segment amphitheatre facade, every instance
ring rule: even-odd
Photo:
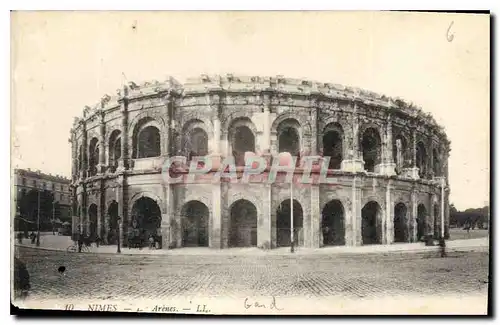
[[[164,82],[150,82],[139,85],[131,82],[112,96],[106,95],[96,105],[85,107],[82,118],[76,118],[71,130],[73,207],[73,233],[80,232],[100,237],[107,244],[129,245],[132,236],[148,237],[152,233],[160,239],[162,249],[196,246],[219,248],[254,246],[267,249],[290,245],[292,224],[290,216],[293,208],[293,235],[297,246],[313,248],[332,245],[352,246],[401,242],[414,242],[426,235],[440,236],[444,211],[444,234],[448,236],[449,214],[448,158],[451,146],[444,131],[431,116],[409,102],[355,88],[281,77],[215,76],[201,75],[182,84],[171,78]],[[248,183],[216,182],[166,183],[162,174],[165,158],[183,155],[188,162],[199,157],[208,157],[215,161],[233,156],[239,171],[244,166],[244,155],[252,151],[271,161],[281,151],[300,157],[312,156],[329,157],[328,177],[335,182],[296,186],[293,190],[293,205],[290,199],[290,184],[255,182]]]

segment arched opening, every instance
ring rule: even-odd
[[[299,122],[294,119],[286,119],[280,123],[277,128],[278,138],[278,152],[287,152],[294,156],[298,156],[300,152],[300,138],[298,130],[301,128]]]
[[[140,197],[134,204],[132,208],[132,216],[129,228],[129,232],[128,241],[130,246],[135,247],[141,247],[146,245],[149,237],[152,236],[154,237],[158,235],[158,230],[161,229],[161,211],[156,201],[148,197]]]
[[[340,169],[343,156],[343,148],[342,141],[343,135],[342,128],[338,125],[331,125],[333,126],[328,126],[326,131],[323,136],[323,156],[330,157],[329,169]]]
[[[97,238],[98,223],[97,218],[98,208],[96,204],[91,204],[88,209],[89,223],[90,238],[94,239]]]
[[[114,130],[111,134],[109,140],[109,168],[110,166],[112,172],[114,172],[118,166],[118,162],[121,157],[121,136],[120,138],[121,132],[118,130]]]
[[[438,204],[435,204],[434,207],[434,223],[433,227],[434,237],[435,239],[439,239],[440,238],[441,228],[440,230],[441,224],[441,217],[440,208]]]
[[[291,246],[291,218],[290,199],[281,202],[277,209],[277,216],[276,220],[277,224],[277,246],[282,247]],[[296,246],[302,246],[304,241],[303,236],[303,212],[302,208],[300,204],[297,200],[293,200],[293,221],[294,241]]]
[[[427,155],[424,143],[422,142],[418,142],[416,149],[416,165],[419,169],[419,177],[424,179],[427,175]]]
[[[98,139],[94,137],[94,138],[91,139],[89,147],[89,172],[90,176],[93,176],[97,174],[97,165],[99,162],[99,150]]]
[[[182,220],[182,232],[183,230],[182,243],[182,247],[208,247],[209,243],[209,210],[206,205],[199,201],[190,201],[183,206],[181,214]]]
[[[338,200],[332,200],[325,205],[322,212],[322,223],[321,225],[323,237],[323,245],[327,246],[336,245],[345,245],[345,238],[344,215],[344,209],[342,203]]]
[[[407,167],[409,165],[408,158],[408,141],[405,137],[400,134],[395,137],[393,145],[393,158],[396,165],[396,172],[398,175],[401,174],[403,168]]]
[[[382,240],[381,232],[382,228],[381,221],[381,209],[378,203],[374,201],[370,201],[362,209],[362,245],[381,244]]]
[[[235,160],[236,166],[245,166],[245,152],[256,152],[255,143],[255,138],[254,134],[250,128],[251,120],[244,118],[246,119],[240,119],[234,122],[230,130],[230,142],[232,145],[232,153]]]
[[[160,137],[160,133],[157,127],[151,125],[143,128],[138,132],[137,141],[137,154],[136,158],[144,158],[157,157],[161,155],[161,151],[160,146],[161,142]]]
[[[440,162],[439,156],[439,152],[435,149],[433,151],[433,173],[435,177],[437,177],[442,176]]]
[[[255,206],[249,201],[241,199],[232,204],[230,211],[231,215],[229,242],[229,247],[248,247],[257,245],[257,211]]]
[[[119,212],[118,203],[115,201],[113,201],[109,204],[108,209],[108,223],[109,221],[108,228],[108,244],[112,245],[117,244],[118,240],[119,232],[119,221],[118,223]]]
[[[397,203],[394,209],[394,242],[408,242],[407,233],[407,209],[406,205],[402,203]]]
[[[186,146],[189,151],[188,159],[191,160],[195,156],[206,156],[208,153],[208,136],[206,132],[201,128],[194,128],[189,135],[189,140],[187,146]]]
[[[417,208],[417,241],[420,241],[425,235],[426,229],[426,225],[427,211],[424,204],[419,204]]]
[[[374,128],[367,128],[363,134],[361,143],[361,147],[363,155],[365,170],[369,172],[374,172],[376,165],[380,164],[381,152],[381,139],[378,131]]]

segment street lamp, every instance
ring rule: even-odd
[[[118,216],[117,219],[118,226],[117,239],[117,253],[121,253],[121,241],[120,243],[121,231],[122,227],[121,226],[121,217]]]

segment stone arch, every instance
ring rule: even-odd
[[[163,201],[160,196],[152,192],[148,191],[139,191],[141,192],[137,192],[130,197],[129,203],[129,207],[128,212],[129,210],[129,215],[131,215],[132,207],[135,202],[139,199],[143,197],[146,197],[151,199],[156,202],[160,208],[160,209],[164,214]]]
[[[136,198],[131,205],[130,223],[128,221],[127,242],[129,247],[141,247],[146,245],[149,237],[156,237],[161,227],[162,214],[160,204],[162,203],[146,196]]]
[[[381,163],[382,153],[382,138],[380,130],[378,127],[370,126],[364,128],[359,134],[359,147],[362,153],[363,160],[365,164],[365,170],[371,172],[375,172],[375,166]]]
[[[98,221],[97,217],[98,213],[98,208],[97,204],[93,203],[88,206],[87,211],[89,223],[89,234],[92,239],[96,238],[98,234]]]
[[[406,204],[402,202],[395,203],[394,210],[394,242],[408,242],[408,209]]]
[[[328,203],[324,205],[322,212],[321,226],[323,241],[323,246],[341,245],[345,245],[345,210],[341,200],[335,199],[331,199]]]
[[[290,199],[284,199],[278,206],[276,213],[277,247],[283,247],[290,246],[291,242],[291,214]],[[294,240],[295,246],[303,246],[304,242],[303,234],[304,224],[304,215],[302,206],[298,200],[294,199],[293,202],[293,220]]]
[[[182,240],[182,246],[185,247],[208,247],[209,243],[209,221],[210,215],[208,206],[202,202],[197,200],[193,200],[185,202],[181,209]]]
[[[118,240],[119,232],[119,215],[120,217],[118,201],[114,200],[110,200],[106,206],[106,211],[108,222],[108,229],[104,232],[107,233],[107,243],[111,245],[117,244]]]
[[[440,157],[441,157],[438,149],[436,148],[434,148],[432,157],[433,157],[432,167],[434,176],[438,177],[442,176],[441,164]]]
[[[364,205],[361,212],[362,216],[362,245],[378,244],[382,244],[382,216],[383,212],[380,204],[376,201],[370,201]]]
[[[109,150],[108,151],[108,166],[112,167],[112,172],[114,172],[118,166],[118,162],[121,157],[121,149],[122,143],[121,130],[117,129],[114,129],[110,134],[108,140],[107,140]]]
[[[142,111],[138,114],[130,121],[129,120],[128,137],[131,144],[133,139],[134,133],[137,129],[142,124],[146,122],[150,122],[156,126],[160,130],[161,134],[165,134],[167,126],[164,120],[160,115],[160,114],[152,110],[147,109]]]
[[[426,178],[428,171],[428,154],[423,141],[418,141],[416,147],[416,165],[419,169],[419,174],[420,178]]]
[[[234,157],[237,166],[243,166],[245,153],[250,151],[255,153],[258,150],[257,145],[257,130],[250,118],[246,117],[243,117],[232,120],[228,132],[229,147],[230,145],[231,152]]]
[[[294,156],[298,156],[301,151],[303,147],[303,138],[300,131],[301,126],[298,120],[294,118],[288,118],[283,120],[278,124],[277,128],[278,152],[290,152]]]
[[[271,134],[272,134],[276,135],[278,132],[278,128],[279,124],[288,119],[293,119],[297,120],[299,124],[302,129],[302,137],[305,137],[307,135],[311,135],[312,131],[311,125],[310,124],[306,119],[302,118],[299,111],[293,110],[292,111],[288,111],[281,114],[276,117],[273,122],[271,126]]]
[[[421,203],[417,205],[417,241],[421,241],[422,237],[426,235],[427,222],[428,214],[425,204]]]
[[[210,135],[209,128],[204,121],[197,119],[191,119],[185,123],[182,129],[182,142],[181,147],[184,151],[189,160],[194,156],[206,156],[209,151],[209,141],[212,137]]]
[[[93,176],[97,174],[97,166],[99,162],[99,141],[97,137],[92,137],[89,142],[88,155],[88,164],[89,176]]]
[[[330,157],[329,169],[341,169],[341,163],[343,159],[345,150],[345,139],[344,130],[341,124],[337,122],[331,122],[324,127],[321,134],[321,140],[322,150],[323,156],[327,156]]]
[[[161,156],[162,139],[161,132],[162,128],[160,123],[153,118],[149,117],[145,117],[140,120],[135,125],[133,129],[132,142],[132,159],[155,157]]]
[[[257,207],[250,201],[245,199],[241,199],[232,203],[229,208],[230,216],[229,239],[229,247],[240,247],[257,246],[257,235],[258,213]]]

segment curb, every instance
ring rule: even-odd
[[[404,250],[376,251],[371,252],[363,251],[307,251],[309,250],[299,251],[293,254],[287,251],[286,253],[269,253],[273,250],[263,250],[242,254],[235,253],[231,254],[226,250],[214,250],[204,254],[203,253],[187,254],[169,253],[167,249],[165,253],[155,253],[149,254],[145,253],[127,252],[125,247],[121,253],[113,252],[82,252],[78,254],[114,255],[141,256],[197,256],[201,255],[208,256],[212,255],[225,256],[280,256],[327,255],[364,255],[397,254],[414,254],[430,252],[438,253],[440,250],[439,246],[432,246],[430,247]],[[446,252],[476,252],[489,251],[489,246],[459,246],[457,247],[450,247],[446,248]],[[63,252],[70,253],[65,249],[46,247],[41,247],[19,244],[15,244],[15,247],[19,247],[51,251]]]

